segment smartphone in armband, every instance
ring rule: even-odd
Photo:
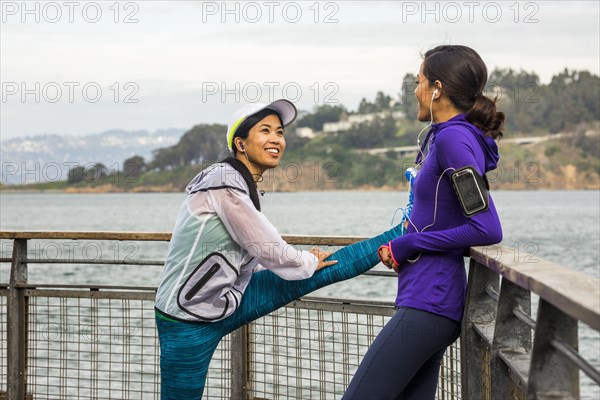
[[[473,166],[467,166],[456,170],[451,175],[452,185],[456,193],[465,216],[470,217],[480,212],[486,211],[489,207],[489,194],[488,188],[483,178]]]

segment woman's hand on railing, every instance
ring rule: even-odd
[[[335,264],[339,261],[336,260],[326,261],[323,261],[332,254],[334,253],[320,249],[319,247],[311,247],[310,252],[317,257],[318,261],[317,271],[318,270]]]

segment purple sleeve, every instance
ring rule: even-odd
[[[394,260],[401,264],[408,259],[412,259],[420,252],[442,252],[463,249],[473,246],[494,244],[502,241],[502,231],[498,215],[493,202],[490,197],[490,208],[485,211],[468,218],[465,224],[448,229],[435,231],[414,232],[398,237],[391,242],[391,248]],[[469,165],[474,166],[479,172],[485,168],[477,162],[473,146],[480,146],[476,141],[472,141],[459,129],[449,129],[440,133],[436,139],[437,162],[441,171],[451,168],[457,169]],[[453,170],[449,170],[445,174],[450,175]],[[479,157],[483,160],[483,156]]]

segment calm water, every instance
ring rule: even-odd
[[[600,193],[595,191],[501,191],[492,193],[502,221],[504,236],[503,244],[511,247],[515,258],[533,261],[542,258],[567,266],[596,278],[600,277]],[[171,231],[184,194],[171,193],[149,194],[15,194],[0,193],[0,229],[5,230],[80,230],[103,231]],[[405,205],[407,198],[406,193],[388,192],[337,192],[288,193],[267,193],[262,199],[263,211],[282,234],[370,236],[389,228],[396,209]],[[157,285],[160,279],[161,267],[70,266],[42,265],[30,266],[29,282],[43,282]],[[85,258],[137,258],[163,260],[167,244],[150,244],[137,242],[87,243],[76,246],[67,242],[36,241],[30,244],[31,251],[48,259],[62,257]],[[359,277],[348,282],[321,289],[319,296],[354,297],[393,301],[395,295],[395,281],[391,278]],[[600,365],[599,335],[583,325],[580,331],[580,347],[583,354],[597,369]],[[597,385],[591,385],[583,379],[582,395],[586,398],[600,398]],[[10,241],[1,241],[2,257],[8,257],[12,248]],[[8,281],[8,266],[4,265],[0,269],[0,281]]]
[[[598,278],[600,274],[600,193],[596,191],[504,191],[493,194],[502,222],[504,234],[503,244],[512,247],[516,257],[525,257],[527,253],[559,263]],[[0,192],[0,225],[2,230],[36,230],[171,231],[183,196],[176,193],[140,194],[8,194]],[[262,199],[263,211],[282,233],[365,236],[376,234],[390,227],[395,210],[406,203],[406,194],[391,192],[313,192],[309,193],[267,193]]]

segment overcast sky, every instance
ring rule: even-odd
[[[312,1],[202,2],[198,1],[64,2],[1,1],[0,76],[2,88],[0,133],[2,139],[44,133],[77,134],[95,133],[110,129],[133,129],[188,128],[200,122],[224,123],[239,103],[274,100],[283,96],[295,101],[300,109],[310,110],[317,104],[339,102],[354,110],[363,96],[372,99],[379,90],[392,95],[400,93],[403,75],[419,71],[420,53],[438,44],[464,44],[477,49],[491,71],[494,67],[521,69],[536,72],[544,83],[565,68],[585,69],[599,75],[600,25],[599,1],[416,2],[406,1]]]

